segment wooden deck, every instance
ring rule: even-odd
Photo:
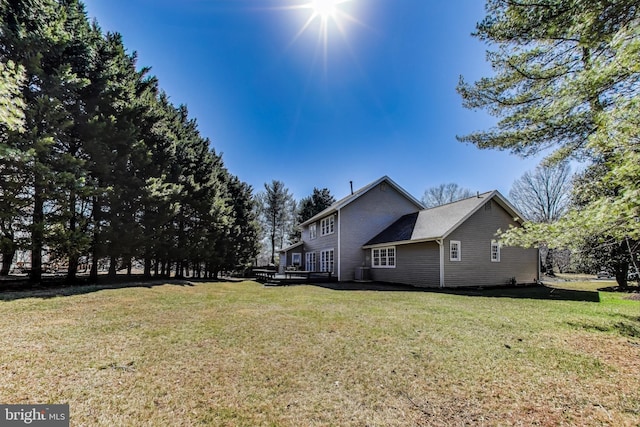
[[[301,271],[297,270],[286,271],[283,273],[277,273],[273,270],[268,270],[260,269],[258,270],[254,270],[256,280],[268,286],[273,286],[319,282],[329,282],[336,281],[337,278],[330,272]]]

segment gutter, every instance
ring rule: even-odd
[[[338,244],[337,265],[337,274],[338,282],[342,281],[341,280],[341,209],[337,209],[338,231]]]
[[[445,287],[444,274],[444,261],[445,257],[444,244],[444,240],[443,238],[441,239],[436,239],[437,244],[438,242],[440,253],[440,281],[439,285],[441,289]]]

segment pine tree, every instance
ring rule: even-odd
[[[626,242],[640,240],[640,187],[637,180],[639,159],[637,110],[640,91],[640,19],[637,0],[557,0],[545,2],[531,1],[490,0],[487,4],[488,16],[478,25],[476,36],[496,47],[487,55],[496,73],[471,85],[461,80],[458,89],[467,108],[483,108],[501,118],[495,128],[458,138],[484,148],[505,149],[523,155],[531,155],[550,148],[549,164],[571,158],[578,158],[593,164],[601,163],[602,170],[581,189],[594,188],[593,196],[586,205],[572,208],[561,220],[551,224],[527,223],[524,228],[512,230],[503,237],[508,244],[538,245],[546,244],[552,247],[579,247],[596,235],[605,235],[619,246]],[[603,186],[618,190],[611,192],[597,190]],[[628,244],[631,261],[636,255]]]
[[[264,184],[265,191],[259,195],[258,199],[261,221],[270,243],[270,263],[275,265],[275,254],[277,238],[283,230],[283,228],[288,220],[293,202],[293,198],[282,181],[274,180],[269,184]]]

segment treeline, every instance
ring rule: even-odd
[[[96,21],[89,22],[83,4],[77,0],[13,0],[0,2],[0,62],[4,69],[16,72],[2,74],[3,86],[20,88],[15,102],[3,101],[9,108],[12,121],[0,120],[0,249],[2,253],[2,274],[6,274],[17,250],[31,250],[31,279],[39,281],[43,272],[43,251],[53,259],[63,260],[69,279],[76,277],[79,261],[86,260],[90,265],[90,274],[95,278],[100,263],[108,264],[110,275],[122,268],[131,268],[132,260],[142,260],[145,275],[183,275],[187,268],[201,276],[215,276],[218,271],[249,262],[257,253],[258,229],[251,187],[228,172],[220,156],[210,146],[210,141],[202,136],[185,106],[173,106],[148,68],[137,69],[136,55],[128,53],[118,33],[103,33]]]

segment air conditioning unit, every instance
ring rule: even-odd
[[[368,267],[357,267],[355,271],[355,280],[358,281],[370,281],[370,268]]]

